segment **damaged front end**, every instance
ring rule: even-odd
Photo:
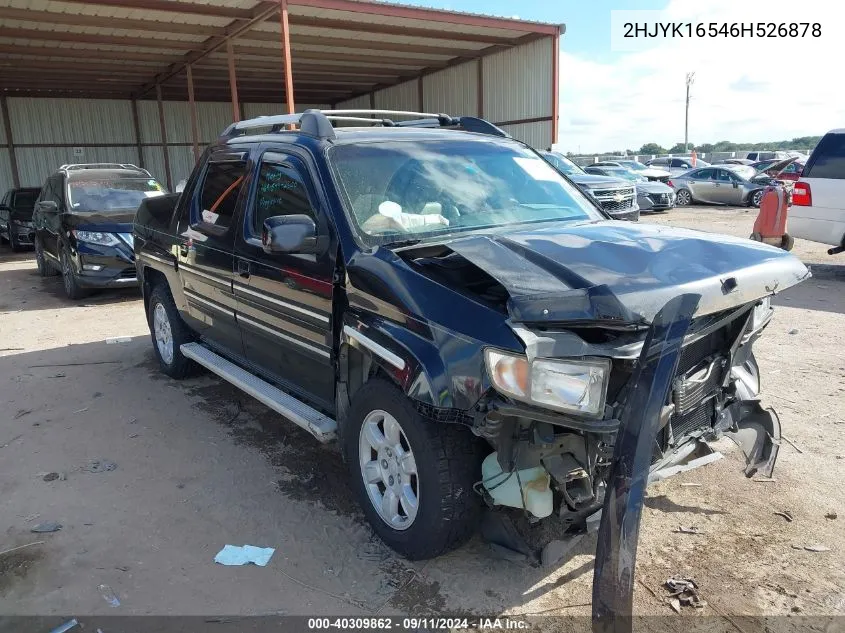
[[[650,328],[617,331],[615,336],[565,330],[544,332],[514,325],[527,350],[522,368],[506,354],[487,353],[491,381],[499,391],[510,390],[510,397],[489,399],[477,419],[476,432],[490,442],[496,450],[485,461],[482,477],[489,504],[524,510],[532,521],[554,515],[574,535],[598,527],[598,514],[607,501],[607,493],[620,462],[620,438],[635,425],[645,444],[645,468],[636,472],[650,482],[676,473],[680,465],[707,463],[708,442],[725,435],[737,442],[747,456],[746,476],[771,475],[777,456],[781,428],[775,412],[763,410],[759,403],[759,374],[751,346],[772,317],[768,299],[698,318],[675,317],[682,328],[672,366],[664,389],[646,369],[668,354],[659,337],[666,309],[657,314]],[[562,375],[563,385],[541,385],[573,400],[577,413],[537,406],[518,394],[521,372],[531,385],[535,370],[547,375],[560,368],[587,367],[580,376]],[[526,544],[499,536],[503,528],[487,526],[487,536],[496,543],[525,553]],[[554,553],[567,551],[555,542],[550,551],[536,550],[528,555],[535,561],[554,562]],[[576,361],[566,360],[575,347],[590,354]],[[648,408],[638,402],[644,389],[652,396]],[[633,417],[651,416],[635,424]],[[600,410],[590,408],[591,397]],[[534,389],[535,399],[544,397]]]

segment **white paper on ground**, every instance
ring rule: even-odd
[[[214,561],[219,564],[226,565],[243,565],[251,563],[262,567],[267,565],[275,550],[274,548],[262,548],[249,545],[237,546],[227,544],[215,557]]]

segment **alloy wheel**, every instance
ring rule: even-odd
[[[361,473],[368,497],[380,518],[392,528],[400,531],[408,529],[414,523],[419,507],[419,480],[414,455],[405,432],[395,417],[383,410],[374,410],[366,416],[359,434],[359,461]]]
[[[155,307],[153,315],[153,328],[157,348],[161,357],[165,364],[170,365],[173,361],[174,354],[172,332],[168,316],[165,307],[159,302]]]

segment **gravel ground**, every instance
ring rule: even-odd
[[[137,291],[104,292],[78,304],[64,300],[58,278],[39,278],[31,253],[13,254],[0,248],[0,450],[0,551],[43,541],[0,556],[0,614],[317,614],[350,615],[443,613],[589,615],[594,541],[582,543],[568,562],[551,571],[498,560],[478,538],[447,556],[418,565],[398,558],[376,539],[353,502],[336,449],[324,447],[250,398],[208,374],[178,383],[158,373]],[[737,624],[737,615],[845,615],[845,486],[845,356],[845,260],[827,256],[823,246],[798,240],[794,252],[813,267],[814,278],[776,297],[776,316],[756,348],[764,383],[764,404],[779,410],[785,437],[773,483],[744,479],[742,455],[729,442],[718,444],[726,459],[653,486],[648,492],[639,548],[635,612],[644,615],[672,615],[661,584],[673,574],[694,576],[709,606],[685,614],[717,616],[725,629],[754,630]],[[755,215],[744,210],[695,207],[643,220],[742,236],[749,235]],[[215,566],[214,554],[226,543],[276,547],[276,552],[267,568]],[[33,534],[30,527],[44,521],[60,522],[60,532]],[[109,585],[121,602],[115,609],[102,597],[98,585]],[[660,620],[657,630],[685,627],[682,620]],[[112,461],[117,468],[97,473],[96,462]],[[818,553],[802,549],[813,544],[831,548]],[[693,526],[702,534],[679,533],[677,528]],[[128,342],[110,344],[109,337],[129,337]]]

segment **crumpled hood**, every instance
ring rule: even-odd
[[[450,241],[448,247],[502,283],[509,295],[508,310],[512,319],[518,322],[560,322],[649,323],[670,298],[682,293],[698,293],[701,297],[697,315],[710,314],[751,302],[789,287],[808,277],[810,272],[796,257],[783,250],[746,239],[657,225],[601,221],[581,224],[558,223],[495,235],[475,235]]]
[[[121,211],[105,213],[91,212],[81,212],[77,213],[69,212],[63,214],[63,222],[67,227],[82,230],[108,232],[120,233],[121,232],[131,233],[132,231],[135,210],[130,211]]]

